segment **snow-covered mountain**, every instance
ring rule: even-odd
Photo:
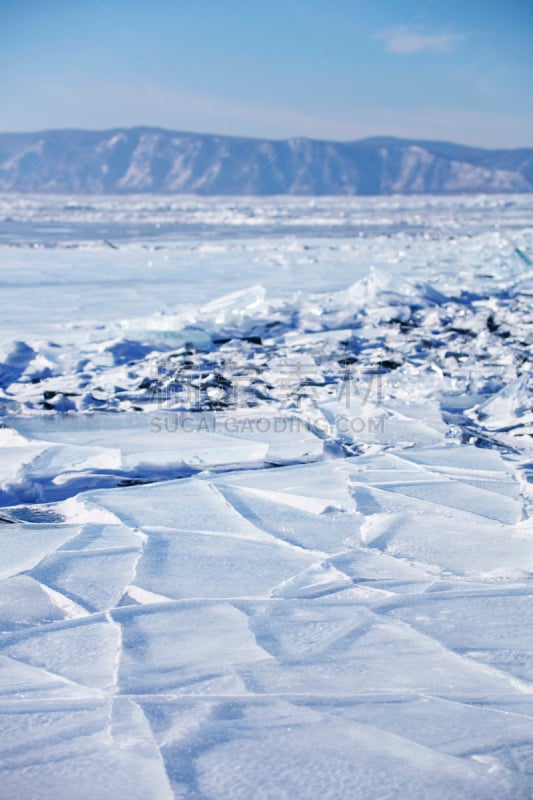
[[[7,133],[0,136],[0,191],[36,192],[128,193],[149,192],[211,194],[236,194],[373,195],[398,193],[533,192],[533,149],[489,150],[446,143],[395,139],[383,137],[350,142],[319,141],[301,138],[280,141],[176,132],[153,128],[138,127],[105,131],[57,130],[34,133]]]

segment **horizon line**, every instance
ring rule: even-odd
[[[189,136],[208,137],[225,139],[276,142],[282,143],[286,142],[303,141],[341,145],[346,145],[369,142],[383,141],[419,144],[443,144],[473,150],[482,150],[491,152],[510,151],[533,150],[533,144],[528,145],[505,147],[489,147],[481,145],[473,145],[445,139],[431,139],[411,137],[404,137],[385,134],[378,134],[355,139],[342,139],[318,138],[302,135],[297,135],[285,137],[268,137],[195,131],[174,129],[156,125],[139,124],[137,125],[126,125],[101,128],[67,127],[57,127],[27,130],[0,131],[0,137],[7,136],[21,136],[56,133],[91,133],[98,134],[131,131],[152,131]]]

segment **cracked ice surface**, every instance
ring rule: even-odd
[[[37,249],[24,240],[0,247],[8,301],[0,349],[0,796],[25,800],[270,800],[297,799],[527,800],[533,782],[533,652],[529,638],[533,536],[530,495],[532,415],[530,370],[533,231],[528,225],[529,198],[421,199],[282,201],[196,201],[182,207],[148,198],[130,200],[128,225],[117,201],[93,199],[86,217],[56,199],[21,200],[11,215],[33,223]],[[188,240],[136,239],[128,227],[136,218],[145,231],[160,215],[185,226]],[[118,250],[96,241],[104,223]],[[262,238],[250,238],[251,219],[260,220]],[[199,239],[197,224],[210,227],[208,240]]]

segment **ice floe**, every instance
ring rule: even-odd
[[[80,198],[0,198],[0,229],[6,312],[0,326],[0,793],[26,800],[188,800],[313,798],[527,800],[532,779],[533,655],[528,637],[533,567],[532,501],[531,256],[533,244],[529,198],[230,199]],[[31,223],[36,242],[9,238],[17,222]],[[166,239],[151,229],[158,221],[166,224]]]

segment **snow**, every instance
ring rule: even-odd
[[[533,568],[531,480],[531,259],[533,240],[528,197],[179,200],[150,198],[0,198],[0,262],[7,309],[0,325],[0,760],[2,796],[59,800],[311,798],[527,800],[531,793],[533,654],[528,636]],[[9,210],[29,231],[8,243],[2,220]],[[154,224],[169,223],[165,233],[147,232]]]

